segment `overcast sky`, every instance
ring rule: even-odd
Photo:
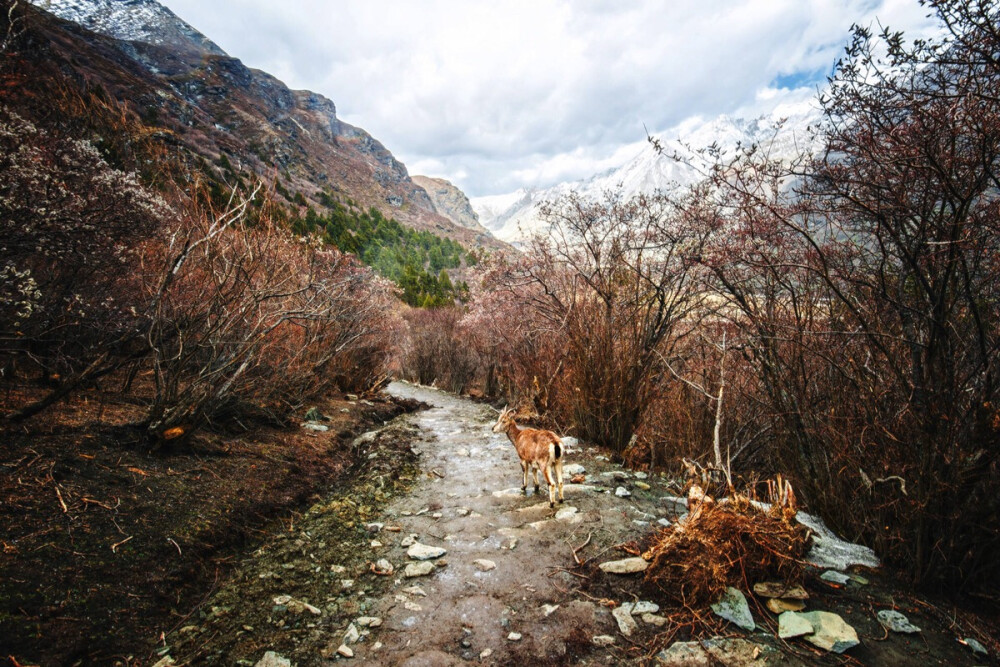
[[[339,117],[370,132],[407,165],[410,173],[446,177],[472,196],[506,193],[523,186],[545,186],[590,175],[615,165],[645,137],[643,126],[664,133],[695,117],[709,119],[724,113],[746,116],[769,112],[777,103],[810,98],[842,52],[852,23],[871,24],[877,21],[912,34],[926,33],[931,22],[915,0],[161,0],[181,17],[244,63],[275,75],[291,87],[317,91],[336,102]]]

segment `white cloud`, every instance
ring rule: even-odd
[[[342,119],[367,129],[415,172],[448,178],[473,195],[485,195],[586,176],[612,165],[626,146],[644,140],[644,123],[652,132],[676,127],[691,116],[712,117],[721,113],[755,113],[808,96],[840,55],[851,23],[871,23],[876,16],[894,28],[926,33],[929,23],[916,0],[704,0],[623,2],[602,0],[420,0],[286,0],[278,4],[270,0],[164,0],[170,8],[233,55],[297,88],[308,88],[334,99]],[[793,81],[792,89],[775,87],[775,81]]]

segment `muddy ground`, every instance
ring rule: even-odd
[[[3,434],[0,450],[0,665],[151,665],[162,636],[182,626],[226,580],[248,551],[294,526],[301,512],[352,474],[358,459],[349,446],[355,436],[415,406],[385,397],[358,400],[330,399],[317,406],[330,417],[321,433],[299,428],[297,424],[282,428],[255,425],[252,431],[206,434],[179,451],[149,451],[124,424],[139,418],[142,410],[96,388]],[[19,397],[7,395],[7,406]]]
[[[860,572],[868,583],[835,588],[820,579],[818,569],[807,576],[808,609],[835,611],[856,628],[862,643],[843,655],[825,654],[800,640],[780,641],[775,637],[776,621],[760,600],[750,600],[758,631],[748,634],[707,613],[668,607],[656,591],[642,587],[640,575],[604,575],[597,564],[625,557],[663,521],[675,521],[685,508],[667,499],[681,491],[677,483],[665,477],[621,470],[596,448],[570,446],[565,462],[585,467],[584,483],[565,485],[566,503],[550,510],[543,482],[540,494],[522,495],[516,454],[505,436],[490,432],[495,415],[488,406],[424,387],[395,382],[389,390],[396,398],[427,403],[432,408],[405,415],[348,442],[346,450],[361,463],[325,494],[313,496],[306,512],[261,527],[266,532],[244,541],[249,550],[227,561],[218,579],[174,577],[185,604],[157,598],[173,610],[152,651],[117,664],[204,665],[329,665],[334,663],[374,665],[543,664],[655,664],[658,650],[676,641],[703,640],[716,636],[748,639],[751,652],[739,662],[723,660],[716,664],[789,665],[823,664],[948,665],[994,664],[957,640],[973,636],[997,655],[996,619],[976,609],[917,596],[879,570]],[[664,602],[658,613],[669,620],[662,627],[636,619],[638,629],[629,637],[621,635],[611,609],[639,600]],[[885,632],[874,618],[877,609],[897,608],[924,630],[912,637]],[[404,570],[419,563],[406,555],[411,541],[446,550],[421,577],[405,577]],[[115,657],[90,655],[79,664],[114,664]],[[41,635],[21,645],[39,648]],[[71,659],[50,647],[46,655]]]

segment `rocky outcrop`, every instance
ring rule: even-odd
[[[478,215],[473,209],[469,199],[459,188],[445,179],[414,175],[411,180],[426,191],[436,211],[459,226],[482,233],[487,233],[486,229],[480,224]]]

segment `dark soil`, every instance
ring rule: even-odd
[[[296,424],[283,428],[257,427],[239,434],[203,434],[178,451],[148,451],[125,426],[137,409],[95,389],[2,434],[0,469],[0,655],[12,665],[151,664],[164,637],[204,612],[199,606],[226,581],[244,553],[263,545],[266,535],[291,531],[305,508],[356,474],[363,453],[349,446],[355,436],[415,407],[415,403],[380,397],[358,401],[331,399],[317,406],[329,419],[327,432],[312,432]],[[5,406],[17,400],[8,393]]]

